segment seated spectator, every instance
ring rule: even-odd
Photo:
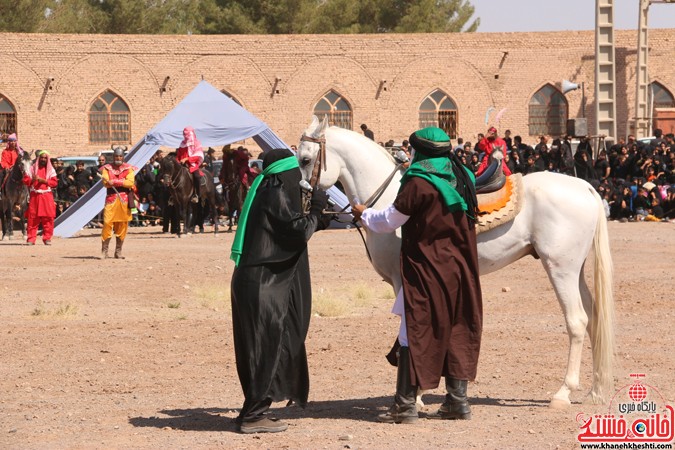
[[[507,161],[507,165],[511,171],[511,173],[523,173],[523,167],[520,159],[520,155],[517,150],[511,150],[509,160]]]
[[[633,210],[636,215],[638,220],[643,220],[649,213],[648,211],[651,207],[647,191],[643,186],[638,187],[637,195],[633,201]]]
[[[157,205],[154,201],[150,201],[148,206],[147,215],[148,224],[152,226],[158,225],[159,222],[161,222],[161,211]]]
[[[478,169],[481,163],[478,157],[478,153],[472,153],[470,157],[470,160],[468,166],[475,174]]]
[[[526,175],[532,173],[543,171],[541,167],[536,164],[536,158],[534,154],[530,154],[527,158],[526,164],[522,167],[522,171],[523,175]]]
[[[611,195],[609,203],[610,209],[610,220],[626,221],[633,217],[633,213],[631,207],[631,203],[632,195],[630,187],[625,186]]]

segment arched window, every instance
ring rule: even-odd
[[[529,134],[534,136],[538,135],[561,136],[565,134],[566,130],[566,123],[568,116],[568,106],[567,101],[563,94],[550,84],[546,84],[531,97],[529,104]]]
[[[339,127],[351,130],[353,126],[352,109],[348,102],[339,94],[333,90],[329,90],[316,104],[313,110],[313,114],[317,116],[319,120],[323,120],[324,116],[328,116],[329,124]]]
[[[221,92],[237,104],[237,105],[242,106],[241,102],[235,97],[225,90],[223,89],[222,88]]]
[[[675,98],[671,92],[658,82],[651,82],[649,92],[650,96],[649,100],[653,107],[652,114],[653,121],[652,125],[653,129],[661,129],[664,134],[675,133]]]
[[[653,105],[654,109],[667,108],[675,108],[675,98],[664,86],[657,82],[652,82],[650,85],[650,90],[651,98]]]
[[[419,108],[419,127],[422,128],[433,126],[443,129],[451,139],[456,139],[458,126],[458,113],[456,105],[452,99],[444,92],[440,89],[436,89],[423,100]]]
[[[16,111],[14,107],[10,101],[4,97],[5,96],[0,95],[0,133],[6,133],[8,134],[15,133],[17,130],[16,124],[17,120],[17,116]]]
[[[95,99],[90,108],[89,113],[89,140],[90,144],[126,144],[131,143],[130,120],[130,110],[126,103],[116,94],[109,90],[105,90]]]

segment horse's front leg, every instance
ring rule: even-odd
[[[193,211],[193,207],[191,203],[187,203],[185,211],[186,211],[185,216],[185,233],[188,234],[192,234],[194,226],[193,222],[194,216]]]
[[[7,221],[6,216],[4,208],[0,213],[0,220],[2,223],[2,236],[0,240],[5,240],[7,232]]]
[[[211,215],[214,226],[214,234],[218,234],[219,216],[219,211],[214,197],[212,197],[210,203]]]
[[[182,203],[176,203],[176,208],[178,209],[177,214],[178,212],[178,218],[179,222],[177,228],[179,238],[184,234],[186,234],[186,206]]]
[[[6,235],[7,233],[8,240],[12,240],[13,236],[13,232],[14,212],[13,207],[11,207],[7,210],[6,214],[7,224],[7,230]]]

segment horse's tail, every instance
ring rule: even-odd
[[[597,201],[597,209],[598,221],[595,231],[593,244],[595,249],[594,268],[594,294],[595,300],[593,310],[591,326],[593,331],[592,339],[593,375],[593,389],[591,393],[593,403],[605,403],[613,389],[613,375],[612,371],[614,359],[614,304],[612,283],[613,279],[613,265],[610,251],[606,217],[604,207],[601,198],[593,188],[593,193]]]

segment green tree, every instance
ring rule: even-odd
[[[104,33],[108,32],[109,17],[101,8],[100,2],[96,0],[53,0],[49,2],[47,13],[44,16],[37,31],[51,33]]]
[[[13,32],[28,33],[38,31],[40,24],[44,19],[47,8],[50,2],[47,0],[0,0],[0,32]]]
[[[403,13],[393,29],[393,31],[401,33],[438,32],[456,32],[467,31],[472,32],[477,30],[480,20],[476,18],[467,28],[467,24],[474,13],[474,7],[466,0],[419,0],[415,1],[401,1],[396,3],[406,3],[405,7],[398,7],[399,12],[403,8]]]
[[[92,33],[127,34],[288,34],[311,33],[399,33],[476,31],[480,19],[472,20],[474,9],[468,0],[0,0],[0,31],[11,32]]]
[[[312,33],[378,33],[395,32],[399,33],[475,31],[479,24],[479,18],[469,23],[474,13],[474,9],[468,0],[326,0],[318,4],[316,12],[301,32]]]

